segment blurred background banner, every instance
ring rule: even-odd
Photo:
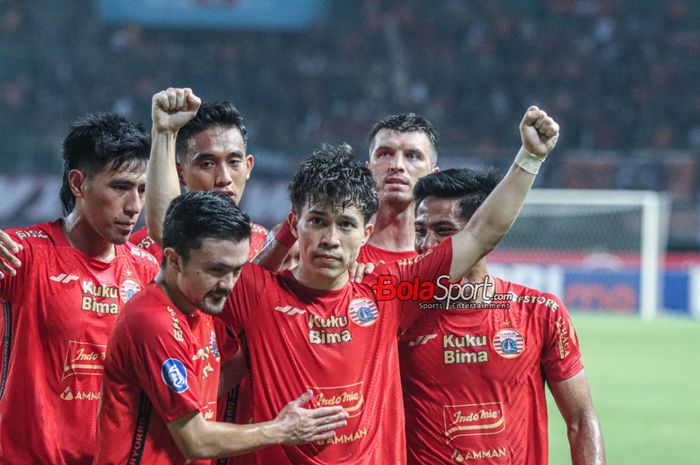
[[[154,27],[219,28],[250,29],[296,29],[306,27],[314,17],[318,17],[326,0],[297,0],[293,1],[283,0],[99,0],[100,15],[105,22],[111,24],[138,23]]]

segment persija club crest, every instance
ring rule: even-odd
[[[348,315],[352,322],[362,327],[367,327],[372,325],[379,319],[379,312],[377,306],[372,300],[365,298],[358,299],[355,299],[350,302],[348,310]]]

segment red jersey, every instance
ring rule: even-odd
[[[143,465],[160,464],[210,463],[210,460],[188,462],[178,449],[167,427],[168,423],[199,410],[206,420],[215,420],[217,394],[220,369],[220,357],[211,316],[198,311],[187,315],[178,310],[158,284],[154,282],[126,305],[114,328],[108,344],[101,404],[98,419],[95,465],[138,463]]]
[[[96,417],[108,337],[123,305],[152,280],[159,268],[153,257],[131,244],[116,245],[114,259],[107,263],[89,257],[70,245],[62,230],[61,221],[57,221],[7,231],[24,249],[17,256],[23,263],[15,277],[7,275],[0,283],[0,301],[4,302],[5,343],[3,347],[3,368],[0,389],[0,456],[7,464],[91,464],[94,455]]]
[[[356,261],[360,263],[369,263],[378,264],[381,260],[385,263],[390,263],[413,258],[419,255],[414,251],[393,251],[376,247],[367,243],[361,248]]]
[[[133,244],[138,246],[146,250],[153,255],[157,259],[159,264],[162,260],[162,250],[148,234],[147,227],[144,227],[130,235],[129,241]],[[251,260],[259,253],[263,246],[268,233],[267,229],[260,225],[251,222],[250,251],[249,256],[249,260]]]
[[[405,463],[405,444],[403,406],[398,367],[397,339],[399,331],[412,323],[418,313],[413,302],[394,300],[377,301],[370,278],[361,283],[348,282],[342,289],[326,291],[311,289],[297,282],[289,270],[278,273],[270,273],[254,265],[246,265],[221,316],[241,333],[251,368],[254,422],[270,421],[289,402],[308,389],[313,390],[312,407],[342,405],[349,414],[348,425],[338,430],[333,438],[308,445],[289,447],[273,446],[255,452],[258,464],[383,464],[392,465]],[[389,264],[378,268],[378,274],[389,274],[408,280],[417,277],[424,280],[435,280],[439,275],[448,273],[452,254],[451,239],[422,256],[405,262]]]
[[[574,376],[582,369],[578,342],[567,310],[557,297],[495,278],[495,293],[508,296],[492,303],[507,308],[428,310],[400,339],[401,372],[404,390],[409,464],[468,463],[479,465],[512,464],[548,464],[547,409],[543,382],[558,382]]]

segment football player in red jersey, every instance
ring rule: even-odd
[[[348,270],[372,232],[369,220],[377,208],[376,185],[369,170],[354,163],[347,146],[325,147],[302,164],[290,186],[293,212],[290,219],[292,233],[299,238],[299,266],[281,273],[272,273],[252,264],[244,266],[222,316],[245,340],[247,361],[253,373],[254,421],[267,421],[300,390],[314,389],[313,406],[342,405],[350,415],[347,426],[338,431],[336,437],[305,446],[264,448],[256,453],[258,463],[295,464],[319,464],[345,462],[360,464],[405,462],[405,445],[403,408],[398,368],[397,334],[411,325],[420,312],[412,302],[396,300],[379,300],[370,282],[356,283],[349,280]],[[511,169],[466,228],[422,257],[385,265],[381,273],[405,279],[435,280],[443,274],[457,280],[494,247],[514,221],[543,159],[553,148],[558,137],[558,126],[547,114],[536,107],[529,107],[520,125],[523,144]],[[153,174],[162,177],[161,182],[176,186],[177,175],[173,167]]]
[[[439,171],[437,164],[437,136],[430,122],[421,116],[411,113],[388,115],[374,125],[368,140],[369,156],[367,166],[373,175],[378,187],[379,207],[373,219],[374,229],[367,243],[363,245],[357,258],[357,262],[376,264],[381,262],[388,263],[400,260],[413,258],[417,255],[414,249],[414,218],[413,187],[420,178],[430,173]],[[282,269],[287,266],[282,262],[293,253],[296,257],[295,238],[291,235],[289,224],[285,222],[275,228],[275,241],[267,241],[257,262],[269,269]]]
[[[400,339],[400,354],[408,443],[408,464],[415,465],[461,462],[480,464],[548,464],[547,410],[544,387],[546,381],[567,425],[573,465],[599,465],[605,463],[603,443],[586,376],[581,363],[578,341],[566,307],[554,296],[491,276],[484,257],[466,272],[464,283],[485,284],[486,292],[448,306],[432,306]],[[474,213],[498,183],[496,176],[465,169],[452,169],[420,178],[414,190],[416,205],[416,252],[422,254],[463,230]]]
[[[145,247],[158,258],[161,258],[160,246],[162,231],[161,221],[168,203],[160,198],[171,199],[178,194],[181,186],[160,184],[160,178],[152,174],[168,167],[176,166],[181,185],[189,190],[222,192],[239,204],[254,164],[254,157],[247,150],[247,132],[242,117],[236,108],[228,102],[204,103],[188,88],[170,88],[154,95],[152,101],[152,147],[154,163],[149,164],[149,188],[146,193],[147,199],[152,195],[154,207],[146,212],[149,225],[132,236],[131,241]],[[230,422],[249,423],[251,419],[249,378],[245,375],[239,386],[234,387],[220,402],[217,418]],[[223,359],[233,364],[232,357],[242,355],[236,353],[239,347],[233,335],[227,334],[215,318]],[[267,233],[264,227],[251,222],[251,231],[249,259],[253,259],[263,246]],[[229,462],[239,465],[252,463],[252,457],[242,454]],[[217,465],[226,465],[226,459],[219,459]]]
[[[437,172],[437,136],[430,122],[424,118],[413,113],[403,113],[388,116],[375,124],[370,134],[368,143],[369,153],[368,167],[372,173],[378,186],[379,208],[374,220],[374,230],[369,240],[363,247],[358,257],[359,262],[390,262],[413,257],[414,219],[413,187],[420,178],[432,172]]]
[[[211,463],[208,459],[251,451],[270,445],[292,445],[332,438],[334,429],[345,426],[347,415],[339,405],[310,410],[301,407],[311,399],[311,392],[306,392],[286,405],[273,420],[259,424],[241,425],[215,422],[221,356],[211,316],[220,313],[248,258],[250,230],[249,218],[226,196],[210,192],[190,192],[175,199],[167,210],[163,231],[164,258],[158,277],[126,306],[116,323],[108,344],[101,404],[98,419],[95,465],[134,463],[159,464]]]
[[[95,425],[107,340],[122,306],[153,279],[159,266],[153,257],[127,241],[144,203],[146,166],[149,155],[149,139],[141,128],[114,114],[89,115],[73,124],[63,143],[64,173],[60,195],[66,217],[55,221],[7,231],[3,234],[5,266],[0,284],[0,299],[3,303],[4,338],[0,387],[0,455],[7,464],[92,464],[95,444]],[[10,270],[9,251],[15,246],[16,267]]]
[[[168,153],[167,163],[176,163],[181,186],[190,191],[215,191],[224,193],[239,204],[242,198],[246,184],[254,166],[254,156],[247,151],[247,131],[240,113],[230,102],[207,102],[201,105],[201,100],[192,93],[191,89],[180,89],[170,88],[154,95],[152,107],[152,150]],[[131,242],[145,248],[160,260],[161,256],[160,243],[163,226],[155,222],[151,229],[143,228],[132,235]],[[250,259],[261,249],[268,232],[263,226],[252,223]],[[156,185],[145,195],[170,195],[168,191]],[[162,219],[164,211],[147,212],[146,214]],[[162,168],[157,162],[149,169],[157,170]],[[167,160],[160,157],[153,157],[157,160]]]

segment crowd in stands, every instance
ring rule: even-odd
[[[687,151],[680,164],[690,159],[687,198],[696,196],[698,180],[692,151],[700,148],[700,43],[700,7],[688,1],[653,2],[649,0],[497,0],[487,2],[399,0],[327,1],[325,11],[308,27],[298,31],[226,30],[149,28],[138,24],[109,24],[101,19],[98,1],[0,0],[0,132],[4,145],[3,162],[7,173],[54,173],[59,170],[57,148],[69,122],[80,115],[97,110],[119,112],[137,121],[147,122],[152,93],[172,83],[191,86],[206,100],[229,99],[247,116],[252,152],[275,151],[299,158],[321,142],[350,142],[360,154],[365,152],[366,137],[373,123],[389,112],[414,111],[427,115],[439,132],[441,153],[471,156],[495,165],[509,160],[519,138],[514,125],[525,107],[534,102],[556,116],[563,129],[559,157],[542,182],[552,187],[601,187],[587,177],[567,176],[572,152],[612,160],[613,172],[596,181],[604,187],[669,189],[666,149]],[[628,160],[641,164],[641,170],[624,170]]]

